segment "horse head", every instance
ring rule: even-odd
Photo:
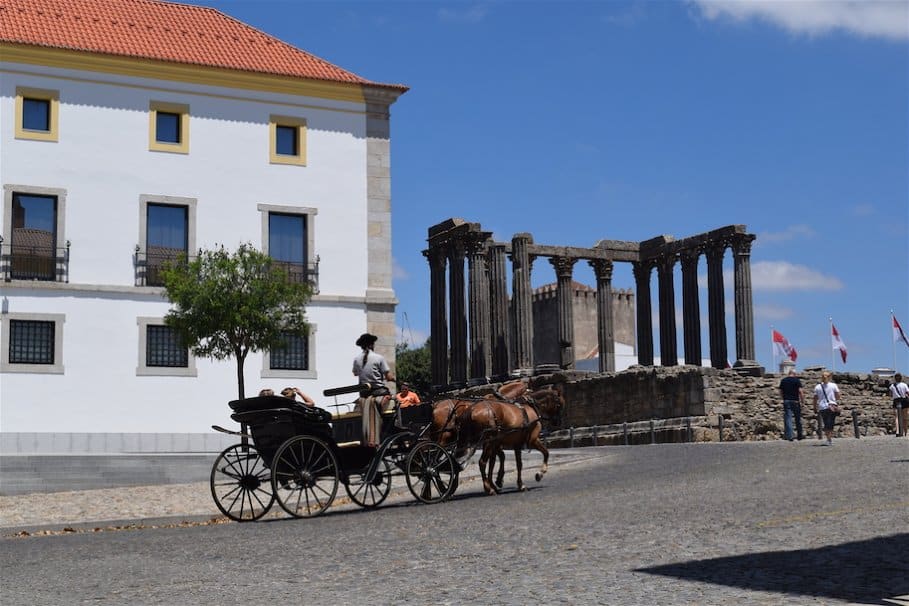
[[[561,413],[564,406],[565,402],[561,386],[557,385],[551,385],[544,388],[536,390],[525,395],[526,401],[536,408],[541,420],[548,420],[551,425],[557,427],[561,425]]]

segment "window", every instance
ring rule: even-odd
[[[63,244],[64,238],[62,233],[64,225],[65,190],[13,185],[4,186],[3,263],[0,270],[6,278],[21,280],[62,281],[67,279],[67,251]]]
[[[145,328],[147,332],[146,341],[146,365],[150,367],[188,367],[188,350],[181,345],[177,333],[171,328],[165,325],[149,325]]]
[[[195,358],[189,354],[188,348],[181,345],[178,335],[174,330],[164,324],[163,318],[141,317],[137,319],[139,332],[139,344],[137,376],[196,376]]]
[[[63,347],[62,328],[65,316],[61,314],[39,314],[7,313],[2,315],[2,360],[0,360],[0,371],[8,373],[28,373],[63,374],[62,351]]]
[[[153,151],[161,151],[188,154],[189,150],[189,105],[152,101],[150,105],[149,142],[149,149]]]
[[[270,368],[273,370],[309,370],[308,344],[308,340],[306,336],[300,336],[287,332],[285,332],[282,338],[282,346],[271,349],[270,362]]]
[[[306,215],[292,215],[276,213],[269,213],[269,242],[268,255],[286,270],[291,282],[307,282]]]
[[[271,163],[276,164],[306,165],[306,120],[301,118],[271,115],[269,122],[269,137],[270,141],[269,158]]]
[[[140,244],[137,253],[137,284],[148,286],[163,286],[163,270],[166,263],[173,263],[188,256],[190,251],[195,249],[195,199],[166,196],[152,196],[142,195],[140,199]]]
[[[299,282],[310,282],[316,291],[318,286],[318,270],[317,259],[313,252],[313,225],[316,209],[300,207],[288,207],[273,205],[259,205],[259,209],[263,214],[263,249],[279,264],[285,269],[290,279]]]
[[[315,339],[316,325],[310,324],[309,334],[301,337],[290,333],[285,333],[282,345],[266,352],[263,357],[263,363],[262,378],[317,378],[314,362],[315,358]]]
[[[59,92],[54,90],[37,89],[21,87],[17,87],[15,107],[16,112],[15,135],[16,139],[25,139],[57,142],[58,136]]]

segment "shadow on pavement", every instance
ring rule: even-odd
[[[767,552],[709,559],[637,569],[635,571],[752,590],[844,600],[862,604],[886,605],[885,598],[909,594],[909,532],[889,536],[813,549]]]

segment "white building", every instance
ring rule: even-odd
[[[250,242],[290,265],[319,288],[306,312],[314,330],[308,339],[292,341],[284,351],[248,357],[244,368],[247,391],[296,385],[322,403],[321,390],[350,383],[355,338],[365,330],[381,336],[377,349],[393,359],[395,298],[391,276],[389,108],[407,87],[370,82],[209,8],[151,0],[4,0],[0,18],[0,181],[3,187],[0,262],[0,439],[3,452],[200,450],[215,423],[233,427],[226,402],[237,397],[236,363],[196,359],[178,347],[162,319],[169,308],[159,285],[159,263],[176,253]]]

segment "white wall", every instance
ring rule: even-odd
[[[264,387],[280,388],[294,383],[322,403],[321,390],[354,382],[349,368],[357,350],[352,343],[365,328],[367,201],[365,115],[362,105],[346,102],[198,86],[4,63],[0,65],[0,183],[66,189],[65,239],[72,242],[69,286],[30,288],[0,283],[0,302],[4,313],[65,313],[63,356],[64,375],[0,373],[0,432],[210,432],[211,423],[232,426],[226,402],[237,397],[235,362],[196,361],[197,377],[138,376],[138,317],[162,317],[168,308],[166,301],[134,285],[133,251],[139,242],[140,194],[196,198],[196,247],[209,247],[222,243],[231,249],[244,240],[261,246],[262,217],[257,204],[316,208],[314,253],[320,256],[319,294],[306,311],[315,327],[315,379],[262,379],[262,356],[252,354],[244,366],[247,396]],[[16,86],[59,90],[60,98],[58,143],[14,139],[14,102]],[[148,151],[150,100],[190,105],[190,154],[177,154]],[[273,165],[268,163],[269,114],[306,117],[308,166]]]

